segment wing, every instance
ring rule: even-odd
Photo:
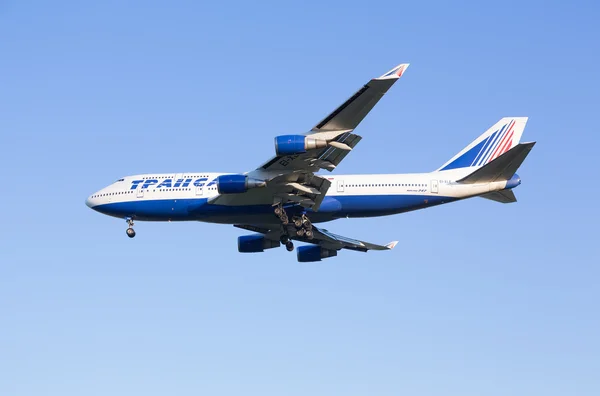
[[[313,235],[313,239],[295,236],[295,228],[290,227],[289,234],[293,235],[292,239],[321,246],[321,247],[332,250],[337,250],[346,249],[366,252],[369,250],[392,250],[399,241],[394,241],[384,245],[380,245],[345,237],[332,233],[327,230],[318,228],[312,225]],[[236,227],[264,234],[267,238],[278,241],[281,235],[281,230],[276,230],[261,226],[247,225],[234,225]]]
[[[284,155],[276,156],[257,169],[247,173],[247,177],[260,181],[265,188],[255,189],[239,194],[218,195],[210,200],[210,204],[233,206],[255,204],[295,204],[317,211],[331,184],[328,179],[314,174],[323,169],[333,171],[352,149],[363,139],[352,132],[380,99],[403,74],[409,64],[401,64],[379,77],[371,80],[356,93],[308,132],[302,136],[302,140],[311,139],[317,148],[308,148],[302,154]]]
[[[351,149],[355,147],[362,138],[358,135],[352,133],[352,132],[397,80],[403,75],[409,64],[400,64],[380,77],[372,79],[358,91],[308,132],[305,136],[315,139],[325,140],[329,143],[328,147],[319,149],[309,150],[305,153],[300,155],[276,156],[261,166],[258,170],[271,171],[295,171],[299,170],[315,172],[324,169],[331,171],[339,164]]]

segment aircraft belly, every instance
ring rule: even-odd
[[[156,221],[199,221],[226,224],[268,224],[279,225],[279,219],[274,215],[272,205],[239,205],[233,206],[208,204],[207,198],[197,199],[140,200],[117,202],[95,206],[95,210],[108,215],[121,218],[132,217],[139,220]],[[319,212],[305,211],[313,223],[330,221],[337,218],[350,217],[374,217],[400,213],[453,201],[458,199],[446,196],[420,195],[340,195],[326,197]],[[302,214],[304,210],[300,205],[286,207],[289,217]]]

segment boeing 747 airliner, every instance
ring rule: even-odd
[[[527,121],[526,117],[504,117],[438,169],[430,173],[322,176],[317,174],[320,170],[333,171],[362,138],[353,132],[361,121],[407,69],[408,64],[401,64],[378,78],[372,79],[350,98],[308,132],[303,134],[275,137],[275,156],[255,170],[241,174],[193,172],[137,175],[124,177],[88,197],[85,204],[96,211],[128,222],[127,235],[131,238],[135,237],[134,221],[199,221],[232,225],[255,233],[238,237],[238,251],[243,252],[259,252],[284,245],[289,252],[295,249],[292,240],[310,243],[297,249],[297,261],[308,262],[334,256],[342,249],[362,251],[393,249],[397,242],[380,245],[336,235],[313,224],[344,218],[386,216],[434,206],[472,197],[481,197],[504,203],[517,201],[512,190],[522,182],[516,172],[536,142],[519,143]]]

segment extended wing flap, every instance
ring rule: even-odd
[[[291,172],[296,171],[315,172],[325,169],[331,171],[342,161],[351,149],[355,147],[362,138],[352,133],[353,131],[396,81],[403,75],[409,64],[400,64],[380,77],[372,79],[351,97],[304,135],[309,138],[335,143],[324,148],[308,150],[301,154],[275,156],[256,170],[260,172],[282,171]]]
[[[366,252],[370,250],[391,250],[397,245],[398,241],[394,241],[384,245],[380,245],[346,237],[332,233],[325,229],[321,229],[312,225],[313,235],[312,239],[295,235],[293,225],[289,225],[289,231],[291,231],[292,239],[308,243],[319,245],[326,249],[337,250],[346,249]],[[269,239],[278,240],[281,235],[281,232],[271,227],[267,227],[252,225],[235,224],[235,227],[252,231],[264,234]]]
[[[339,250],[342,249],[356,250],[365,252],[369,250],[392,250],[396,245],[398,241],[391,242],[385,245],[380,245],[346,237],[332,233],[327,230],[318,228],[313,225],[313,233],[314,237],[312,240],[300,239],[305,242],[315,243],[327,248]]]

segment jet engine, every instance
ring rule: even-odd
[[[223,175],[216,178],[217,187],[219,194],[230,194],[243,193],[252,188],[264,187],[266,184],[263,180],[253,179],[245,175]]]
[[[297,248],[297,258],[299,262],[313,262],[320,261],[324,258],[333,257],[337,256],[337,250],[332,250],[323,248],[319,246],[302,246]]]
[[[251,235],[243,236],[238,237],[238,251],[243,253],[247,253],[262,252],[266,249],[275,248],[280,246],[280,242],[268,239],[267,239],[262,235],[256,234]]]
[[[300,154],[304,153],[308,150],[328,147],[328,142],[325,140],[309,138],[302,135],[283,135],[275,137],[275,151],[278,156]]]

